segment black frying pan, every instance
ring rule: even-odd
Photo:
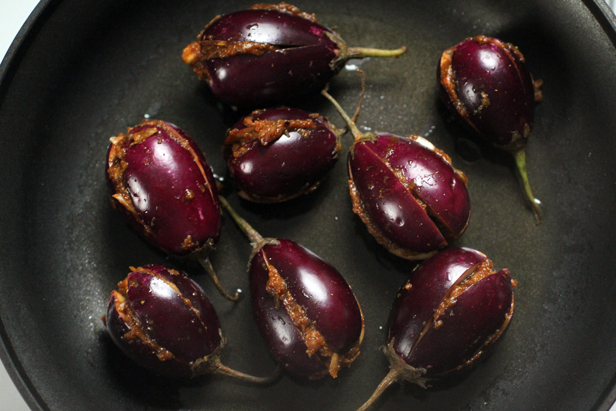
[[[109,293],[132,266],[166,262],[188,271],[205,288],[217,308],[228,344],[221,359],[231,367],[262,376],[274,368],[252,318],[247,294],[237,305],[222,299],[201,270],[169,260],[145,244],[109,205],[104,179],[104,159],[109,137],[137,123],[146,115],[179,124],[197,141],[220,176],[226,173],[220,149],[224,131],[238,115],[221,107],[179,58],[182,50],[213,16],[250,6],[251,1],[163,0],[43,0],[0,70],[0,274],[1,357],[29,405],[36,410],[354,410],[364,401],[386,373],[388,363],[378,349],[385,342],[388,311],[397,290],[415,264],[392,256],[379,247],[351,211],[344,157],[321,188],[310,197],[277,206],[253,206],[231,193],[228,200],[265,236],[293,238],[336,266],[352,285],[366,315],[366,337],[359,360],[335,380],[307,382],[285,377],[269,388],[252,387],[217,375],[179,383],[151,375],[129,362],[110,341],[101,321]],[[473,211],[470,226],[458,244],[483,250],[499,268],[508,267],[518,281],[515,315],[509,331],[490,356],[469,375],[444,387],[426,391],[407,384],[390,388],[374,410],[607,410],[616,396],[616,286],[614,241],[616,186],[616,42],[615,17],[601,1],[371,1],[297,1],[299,8],[316,13],[322,23],[335,27],[350,44],[379,47],[408,46],[408,54],[396,60],[370,60],[360,63],[367,76],[366,102],[358,125],[403,135],[412,133],[424,135],[451,155],[455,165],[468,175]],[[477,33],[496,36],[520,46],[535,77],[544,79],[544,102],[537,108],[535,129],[527,151],[529,171],[535,194],[544,202],[545,221],[537,226],[521,192],[508,156],[482,147],[478,161],[464,161],[455,144],[467,136],[450,121],[437,98],[435,70],[441,50]],[[212,260],[224,284],[247,289],[246,265],[251,248],[231,220],[225,217],[222,238]],[[331,91],[350,113],[354,110],[360,91],[358,75],[344,70],[333,82]],[[299,102],[299,107],[318,112],[343,125],[332,106],[319,96]]]

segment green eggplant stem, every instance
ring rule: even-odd
[[[237,301],[239,298],[239,293],[236,291],[234,295],[230,295],[224,288],[220,282],[216,273],[208,257],[198,259],[198,261],[210,277],[216,287],[222,296],[231,301]]]
[[[276,380],[280,376],[281,372],[281,368],[279,365],[276,369],[270,376],[262,377],[257,377],[240,372],[232,369],[222,364],[218,358],[215,358],[210,366],[214,373],[225,375],[230,377],[237,378],[243,381],[256,384],[270,384]]]
[[[219,200],[224,209],[229,213],[234,221],[247,237],[251,243],[255,244],[260,243],[264,241],[263,237],[238,214],[223,196],[219,196]]]
[[[373,48],[355,47],[349,47],[348,52],[350,58],[355,58],[378,57],[397,57],[403,54],[408,50],[404,46],[397,49],[389,50]]]
[[[379,385],[371,396],[357,411],[364,411],[371,407],[374,403],[381,395],[387,388],[395,382],[399,381],[402,377],[401,373],[395,368],[391,368],[389,372]]]
[[[537,199],[534,196],[531,189],[526,169],[526,155],[524,149],[519,149],[521,150],[514,151],[513,154],[521,182],[526,195],[535,214],[537,224],[541,223],[542,215],[542,211],[540,207],[541,202]]]
[[[353,120],[350,118],[337,101],[328,93],[326,89],[325,89],[320,92],[324,96],[333,104],[341,116],[345,121],[349,127],[352,133],[356,140],[357,140],[363,136]]]

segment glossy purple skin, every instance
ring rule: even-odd
[[[466,40],[445,51],[439,65],[437,75],[441,86],[442,94],[450,109],[467,122],[486,140],[497,147],[513,150],[521,148],[530,134],[533,124],[535,101],[535,90],[532,77],[526,66],[523,56],[515,46],[497,39],[483,36],[477,36]]]
[[[180,257],[213,247],[219,238],[221,227],[220,208],[216,186],[211,169],[201,151],[193,140],[183,131],[172,124],[154,120],[143,123],[130,129],[125,140],[111,143],[108,153],[108,167],[114,163],[110,157],[113,152],[125,150],[124,160],[127,165],[122,175],[121,181],[114,182],[108,171],[107,176],[112,195],[123,192],[123,186],[129,191],[130,201],[134,208],[135,213],[112,197],[113,206],[124,211],[134,229],[154,246],[171,255]],[[136,144],[132,144],[133,138],[136,134],[152,128],[157,133]]]
[[[505,269],[484,278],[468,288],[457,298],[457,302],[446,309],[439,318],[442,322],[441,327],[435,328],[432,322],[433,313],[453,285],[458,283],[474,272],[487,257],[478,251],[466,248],[453,248],[441,252],[418,266],[398,294],[391,313],[388,340],[397,356],[405,363],[415,368],[423,368],[427,370],[423,377],[436,379],[464,368],[467,362],[494,342],[487,340],[509,323],[508,317],[513,303],[512,281],[509,272]],[[427,323],[428,328],[423,337],[419,338]]]
[[[194,376],[190,363],[211,355],[221,346],[222,340],[219,321],[216,312],[202,289],[184,273],[161,265],[148,265],[131,272],[126,279],[125,301],[118,303],[118,292],[114,291],[109,299],[106,317],[106,325],[113,341],[127,356],[142,366],[165,376],[177,378],[189,378]],[[154,350],[140,338],[130,338],[130,327],[117,308],[116,304],[127,304],[133,311],[143,333],[161,347],[173,354],[172,358],[160,360]]]
[[[470,217],[470,200],[465,181],[439,153],[410,138],[406,138],[380,132],[377,136],[359,140],[352,146],[348,159],[349,174],[364,212],[362,218],[378,241],[393,253],[405,258],[425,258],[459,237],[465,230]],[[416,199],[417,197],[427,207],[426,211]],[[406,186],[403,180],[411,183]]]
[[[341,150],[339,139],[330,126],[328,121],[322,116],[312,117],[310,112],[292,108],[280,107],[254,112],[247,117],[252,119],[276,121],[280,119],[289,120],[303,120],[312,119],[317,127],[313,129],[305,129],[309,134],[308,138],[295,131],[290,131],[274,141],[264,146],[257,138],[240,144],[246,153],[238,157],[231,155],[227,156],[227,163],[231,176],[236,184],[242,197],[251,201],[269,203],[285,201],[313,191],[335,165]],[[246,127],[243,118],[231,128],[240,130]]]
[[[274,51],[268,51],[261,55],[239,54],[223,58],[213,58],[205,61],[203,65],[208,74],[208,82],[215,96],[230,105],[255,107],[275,104],[314,91],[320,90],[331,77],[339,71],[340,67],[332,68],[329,64],[338,56],[339,46],[326,35],[331,30],[315,22],[293,14],[276,10],[245,10],[224,15],[207,26],[199,39],[210,38],[216,40],[265,43],[280,47]]]
[[[290,240],[278,239],[279,244],[267,244],[256,252],[249,265],[251,299],[255,320],[270,352],[276,362],[282,365],[286,371],[293,375],[315,379],[327,375],[329,369],[314,354],[310,357],[306,354],[307,347],[300,332],[282,303],[277,304],[275,298],[266,290],[269,274],[267,264],[273,265],[284,280],[289,291],[298,304],[304,308],[308,319],[315,322],[316,328],[335,352],[343,354],[355,345],[360,344],[363,332],[363,317],[358,303],[349,285],[343,277],[335,268],[307,249]]]

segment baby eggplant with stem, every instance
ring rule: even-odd
[[[197,260],[205,269],[222,295],[231,300],[237,300],[238,294],[231,296],[222,287],[208,257],[208,253],[215,248],[221,232],[221,212],[218,200],[218,192],[212,172],[202,152],[191,138],[180,128],[170,123],[158,120],[149,120],[128,129],[127,133],[122,133],[112,138],[107,155],[107,181],[110,189],[112,206],[124,213],[132,227],[151,245],[176,258]]]
[[[534,80],[527,68],[523,54],[513,45],[492,37],[477,36],[465,40],[443,52],[438,66],[437,75],[443,99],[452,113],[475,130],[484,140],[496,147],[512,153],[527,198],[535,214],[537,222],[541,221],[542,213],[540,203],[532,193],[526,169],[526,159],[525,148],[533,126],[534,108],[542,99],[541,80]]]
[[[405,47],[394,50],[385,50],[355,47],[348,47],[336,32],[318,23],[314,15],[302,12],[296,7],[285,3],[275,4],[256,4],[249,9],[215,17],[198,36],[196,41],[187,46],[182,53],[182,60],[190,66],[200,79],[207,82],[215,96],[229,105],[246,107],[267,106],[284,102],[310,92],[317,91],[333,76],[338,73],[349,59],[372,57],[397,57],[406,51]]]
[[[270,377],[255,377],[230,369],[220,362],[219,353],[227,341],[223,338],[218,315],[201,287],[184,273],[163,265],[154,264],[136,268],[131,267],[131,271],[125,279],[118,284],[118,289],[112,291],[108,303],[107,312],[103,320],[114,343],[130,358],[141,366],[166,377],[186,379],[205,374],[222,374],[254,383],[264,384],[272,381],[279,373],[275,373]]]
[[[467,179],[464,173],[453,167],[450,157],[424,138],[414,135],[402,137],[386,133],[361,133],[354,122],[344,111],[333,97],[324,89],[321,93],[332,102],[349,126],[355,138],[348,155],[349,186],[354,212],[359,216],[378,243],[397,256],[412,260],[418,260],[428,258],[461,236],[467,227],[470,217],[470,198],[466,187]]]
[[[230,174],[238,189],[238,195],[247,200],[260,203],[273,203],[282,202],[314,191],[334,166],[341,152],[340,133],[322,116],[299,109],[284,107],[279,107],[254,111],[237,122],[227,133],[223,148]]]
[[[390,314],[387,344],[383,349],[390,363],[390,371],[370,398],[358,411],[367,410],[388,387],[396,381],[405,380],[427,389],[429,382],[443,379],[469,370],[501,336],[509,324],[514,310],[513,288],[517,283],[506,268],[497,272],[492,269],[493,263],[481,252],[468,248],[452,248],[441,252],[417,266],[397,295]]]
[[[314,380],[323,378],[328,374],[336,378],[341,367],[350,365],[360,354],[359,348],[364,336],[364,317],[358,302],[349,284],[334,267],[307,249],[293,241],[282,239],[264,238],[236,213],[224,197],[219,200],[253,245],[249,266],[251,300],[255,321],[272,356],[289,374]]]

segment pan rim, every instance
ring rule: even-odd
[[[40,0],[40,1],[17,34],[0,65],[0,111],[4,104],[6,94],[10,88],[12,80],[19,69],[23,58],[45,24],[54,14],[63,0]],[[4,365],[12,381],[27,404],[33,410],[51,410],[34,385],[22,365],[15,351],[2,319],[2,306],[0,302],[0,359]],[[616,15],[604,0],[580,0],[589,11],[609,39],[614,48],[616,48]],[[609,411],[616,402],[616,369],[613,376],[593,407],[595,411]]]

